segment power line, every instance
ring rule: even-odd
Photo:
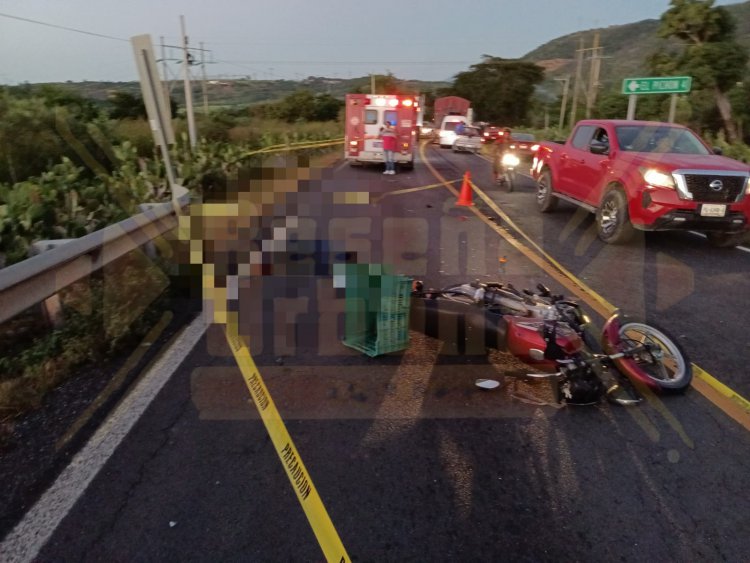
[[[2,17],[36,24],[63,30],[70,31],[87,35],[125,42],[129,42],[128,39],[121,38],[92,32],[69,27],[63,26],[26,18],[3,13],[0,13],[0,17]]]
[[[216,63],[236,64],[320,64],[324,65],[329,64],[341,64],[364,65],[384,64],[391,65],[434,65],[457,64],[474,64],[475,61],[382,61],[340,61],[286,60],[281,61],[277,60],[262,60],[246,61],[224,60],[217,60]]]
[[[4,17],[21,21],[74,32],[92,36],[104,38],[124,42],[129,42],[131,40],[88,31],[40,21],[8,14],[0,13],[0,17]],[[207,52],[211,52],[210,50],[196,47],[189,47],[188,51]],[[162,47],[174,48],[182,50],[182,46],[165,44]]]

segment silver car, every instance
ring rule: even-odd
[[[462,134],[456,136],[456,139],[452,146],[454,152],[468,152],[479,153],[482,146],[482,135],[479,128],[467,126]]]

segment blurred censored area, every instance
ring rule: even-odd
[[[468,221],[452,195],[447,195],[443,205],[416,217],[414,206],[397,197],[378,198],[375,205],[369,196],[389,189],[376,175],[369,181],[363,174],[355,181],[345,175],[334,176],[334,169],[314,167],[303,157],[277,156],[238,171],[236,177],[227,179],[225,190],[208,194],[202,203],[191,206],[189,215],[181,217],[180,238],[187,243],[180,261],[189,276],[200,280],[205,313],[215,324],[235,323],[254,357],[261,363],[295,355],[305,362],[322,363],[322,357],[361,355],[343,343],[351,334],[352,295],[367,302],[367,314],[375,313],[381,297],[391,297],[387,281],[368,274],[355,284],[356,289],[335,282],[335,272],[361,271],[341,266],[383,265],[382,276],[398,275],[422,280],[425,276],[440,280],[446,276],[477,277],[485,274],[489,256],[496,256],[498,241],[479,221]],[[442,341],[440,355],[485,357],[489,341],[484,337],[494,329],[474,331],[464,327],[463,313],[434,319],[423,310],[411,315],[410,328],[424,334],[427,325],[435,325],[429,335]],[[209,335],[209,353],[226,356],[227,350],[222,337],[213,343]],[[400,334],[388,333],[392,340],[402,340]],[[439,259],[429,260],[429,247]],[[385,350],[378,344],[374,352]],[[408,293],[399,298],[408,301]]]
[[[181,217],[180,238],[188,242],[189,256],[182,256],[181,263],[188,275],[201,276],[204,306],[209,319],[217,323],[236,322],[253,354],[293,355],[302,348],[315,353],[342,354],[339,314],[344,312],[343,293],[333,288],[333,263],[352,263],[363,257],[354,248],[347,250],[346,236],[351,229],[337,229],[334,214],[341,220],[362,224],[360,216],[369,201],[367,192],[346,192],[344,186],[336,186],[330,169],[313,167],[305,157],[276,156],[257,165],[240,169],[235,178],[228,179],[225,191],[207,194],[202,203],[191,206],[189,215]],[[327,343],[321,342],[321,335],[326,335]],[[328,185],[328,192],[323,189],[324,179]],[[370,232],[360,234],[370,237]]]
[[[402,305],[410,301],[411,278],[450,276],[481,275],[488,256],[497,256],[497,242],[479,222],[468,221],[449,194],[442,207],[433,208],[433,217],[415,217],[410,206],[394,196],[371,205],[370,194],[386,191],[379,174],[372,180],[335,177],[332,169],[318,169],[302,158],[277,157],[241,171],[226,183],[228,189],[192,206],[190,214],[181,218],[180,237],[185,243],[181,262],[189,277],[202,279],[203,310],[210,322],[236,327],[269,385],[284,380],[285,384],[274,388],[275,399],[292,418],[349,417],[414,419],[421,416],[457,417],[498,415],[490,406],[466,405],[467,381],[477,377],[496,378],[519,368],[507,354],[489,350],[486,334],[494,329],[480,318],[481,330],[472,330],[464,311],[438,318],[423,307],[407,315]],[[242,380],[220,366],[201,366],[190,376],[193,398],[204,419],[239,419],[258,416],[248,407]],[[222,330],[207,331],[207,352],[214,357],[233,357]],[[428,260],[430,246],[439,245],[439,260]],[[299,378],[300,385],[288,385],[290,378]],[[508,416],[519,416],[516,408],[505,412]],[[374,363],[367,355],[379,355],[382,359]]]

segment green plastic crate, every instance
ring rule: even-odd
[[[343,264],[333,270],[339,286],[344,285],[346,298],[345,333],[343,343],[372,357],[406,349],[409,343],[409,316],[412,279],[405,276],[389,274],[382,265],[359,264]]]

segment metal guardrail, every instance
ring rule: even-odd
[[[107,227],[61,245],[53,249],[0,270],[0,323],[41,302],[71,284],[98,270],[107,264],[178,226],[178,217],[173,202],[158,204],[139,214]],[[183,193],[175,202],[183,209],[189,202],[189,194]]]
[[[177,227],[178,221],[174,202],[165,202],[118,223],[66,243],[16,264],[0,270],[0,323],[56,294],[62,289],[159,236]],[[306,141],[270,146],[244,154],[242,159],[256,154],[271,153],[283,150],[298,150],[306,148],[320,148],[344,143],[343,137],[336,140]],[[183,186],[175,186],[181,195],[174,200],[181,209],[189,203],[189,195]]]

